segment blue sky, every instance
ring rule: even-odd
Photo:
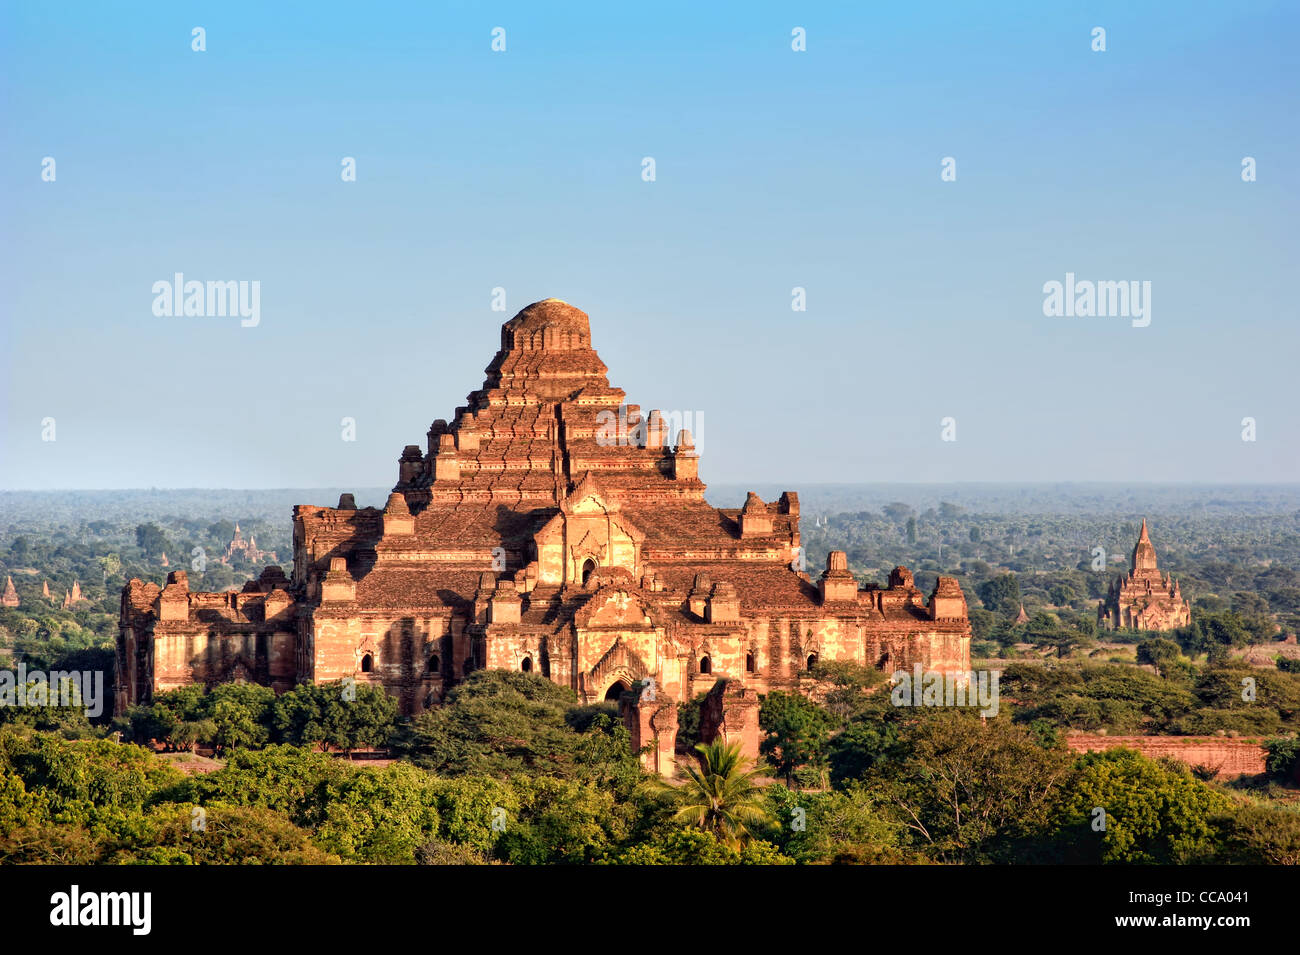
[[[801,5],[569,4],[557,13],[533,4],[5,4],[0,15],[0,318],[0,488],[377,486],[393,483],[399,453],[479,386],[505,319],[531,300],[560,296],[591,314],[594,344],[631,403],[703,414],[701,477],[712,482],[1289,481],[1300,479],[1300,422],[1295,395],[1297,331],[1296,6],[1252,4]],[[245,329],[236,318],[154,316],[152,284],[179,271],[190,279],[260,281],[261,324]],[[1070,272],[1082,279],[1151,281],[1151,320],[1044,317],[1042,285]],[[342,157],[356,157],[357,182],[340,181]],[[792,287],[807,289],[807,312],[791,311]],[[1242,157],[1256,158],[1258,181],[1241,181]],[[956,158],[957,181],[940,181],[942,158]],[[807,52],[791,51],[792,28],[807,30]],[[490,310],[496,286],[506,288],[507,314]],[[955,418],[957,441],[941,441],[942,418]],[[1106,28],[1106,52],[1091,50],[1093,27]],[[341,440],[341,418],[356,419],[356,441]],[[506,52],[490,50],[495,26],[506,28]],[[206,29],[206,52],[190,49],[194,26]],[[1256,418],[1257,441],[1240,440],[1246,416]],[[644,156],[655,157],[656,181],[641,180]],[[56,159],[56,181],[41,181],[45,156]],[[56,441],[42,441],[44,418],[55,419]]]

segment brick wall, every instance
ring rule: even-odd
[[[1068,734],[1066,743],[1077,752],[1099,751],[1119,747],[1125,747],[1137,750],[1149,758],[1170,757],[1192,765],[1216,769],[1222,777],[1259,774],[1265,771],[1266,750],[1259,739],[1218,737],[1131,736],[1096,736],[1085,734]]]

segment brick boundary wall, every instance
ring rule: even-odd
[[[1266,750],[1258,738],[1148,736],[1097,736],[1088,734],[1074,733],[1066,736],[1067,745],[1077,752],[1102,751],[1119,747],[1133,748],[1149,758],[1170,757],[1191,765],[1215,769],[1224,777],[1262,774],[1265,770]]]

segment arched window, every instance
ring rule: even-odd
[[[370,653],[363,656],[361,663],[361,671],[364,673],[369,673],[373,671],[373,657]]]
[[[428,662],[428,671],[431,673],[439,673],[440,661],[438,655],[434,654],[430,658]]]
[[[525,657],[521,663],[521,672],[528,673],[532,671],[532,662],[531,657]]]
[[[745,666],[746,672],[751,673],[755,672],[755,661],[754,654],[751,652],[746,654],[746,661]]]
[[[702,674],[711,674],[711,661],[710,656],[706,655],[701,658],[699,666],[699,672]]]
[[[582,564],[582,569],[581,578],[584,585],[588,582],[591,576],[595,571],[597,566],[596,562],[593,558],[589,558]]]
[[[808,655],[807,662],[807,669],[812,670],[818,660],[818,655],[815,653]]]

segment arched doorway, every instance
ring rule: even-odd
[[[712,670],[711,658],[707,655],[704,655],[699,662],[699,672],[702,674],[711,674]]]
[[[528,673],[532,672],[532,662],[531,657],[525,657],[521,663],[521,672]]]
[[[627,683],[620,680],[613,683],[609,688],[604,696],[604,700],[608,702],[617,702],[621,698],[622,694],[630,688]]]
[[[808,655],[807,662],[807,669],[812,670],[816,664],[818,660],[818,655],[815,653]]]
[[[369,673],[373,671],[373,657],[370,653],[363,656],[361,663],[361,672],[365,673]]]
[[[591,576],[596,570],[597,564],[594,558],[587,558],[582,565],[581,578],[583,585],[587,584]]]

